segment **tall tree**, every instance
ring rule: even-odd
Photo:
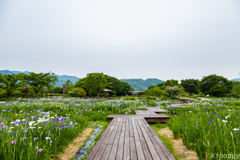
[[[232,91],[232,93],[234,96],[240,96],[240,82],[238,81],[232,81],[233,86]],[[239,97],[239,98],[240,98],[240,97]]]
[[[184,79],[186,80],[181,80],[181,84],[185,90],[186,92],[190,93],[190,96],[192,93],[196,93],[197,94],[199,92],[200,88],[200,81],[197,79]]]
[[[116,93],[117,96],[122,96],[127,94],[127,92],[131,90],[131,85],[126,82],[121,81],[114,77],[109,77],[108,80],[108,82],[112,83],[111,86],[111,90]]]
[[[23,80],[23,74],[12,74],[4,75],[0,73],[0,88],[1,88],[6,91],[7,95],[8,100],[9,99],[13,91],[19,88],[24,86],[25,82]]]
[[[79,87],[84,89],[88,95],[89,92],[89,89],[87,88],[86,83],[87,77],[83,77],[85,78],[80,79],[75,83],[75,87]]]
[[[24,78],[27,82],[28,85],[31,86],[35,93],[37,99],[38,93],[42,88],[42,87],[46,87],[48,88],[53,87],[53,86],[58,80],[59,79],[55,76],[50,75],[55,73],[47,72],[49,73],[38,73],[30,72],[29,75],[25,75]]]
[[[85,84],[89,91],[89,95],[97,94],[99,99],[99,97],[102,90],[103,91],[106,87],[111,88],[111,84],[113,84],[107,80],[110,77],[107,75],[102,74],[104,73],[88,73],[86,79]]]
[[[214,95],[217,95],[218,90],[221,95],[225,95],[226,93],[230,93],[230,92],[232,88],[232,82],[231,82],[226,78],[222,76],[220,76],[213,74],[214,75],[210,75],[202,78],[204,79],[201,80],[201,89],[203,93],[211,95],[214,93]],[[214,86],[219,85],[216,87]],[[220,90],[223,89],[223,91]],[[221,87],[224,86],[226,87]],[[226,89],[227,87],[227,91]],[[212,92],[211,90],[212,88]],[[223,86],[220,86],[221,85]]]

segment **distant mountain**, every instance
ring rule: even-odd
[[[136,90],[145,90],[151,85],[156,85],[156,84],[164,82],[164,81],[154,78],[149,78],[145,80],[141,79],[120,79],[120,80],[128,83]],[[76,77],[77,76],[60,75],[52,74],[55,75],[57,78],[58,76],[58,82],[56,82],[55,87],[61,87],[68,79],[75,84],[80,78]],[[15,74],[22,73],[29,74],[29,71],[14,71],[4,70],[0,70],[0,73],[5,74]]]
[[[149,87],[148,86],[152,85],[156,85],[156,84],[164,82],[164,81],[154,78],[149,78],[145,80],[141,79],[119,79],[122,81],[129,83],[131,86],[132,88],[133,86],[134,90],[145,90]]]
[[[240,78],[236,78],[234,79],[231,80],[239,81],[240,83]]]
[[[58,77],[58,82],[56,82],[55,87],[61,87],[63,83],[64,84],[66,81],[67,79],[68,81],[68,79],[75,84],[79,79],[78,77],[74,76],[63,75],[59,75],[53,74],[54,75],[57,77]],[[15,74],[22,73],[29,74],[29,71],[21,72],[23,71],[14,71],[4,70],[0,70],[0,73],[5,74]]]

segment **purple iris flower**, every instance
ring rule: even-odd
[[[209,122],[207,123],[211,124],[213,123]]]
[[[16,143],[14,141],[10,141],[11,145],[14,145]]]
[[[40,149],[39,148],[38,153],[40,153],[44,150]]]
[[[195,122],[195,124],[198,124],[198,122]]]
[[[213,118],[211,118],[211,120],[216,120]]]
[[[217,114],[215,111],[213,114]]]

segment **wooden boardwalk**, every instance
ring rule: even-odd
[[[114,117],[113,119],[98,141],[94,148],[92,150],[86,160],[175,160],[175,159],[147,122],[142,116],[126,115],[121,115],[118,117]]]
[[[169,113],[169,111],[162,109],[161,110],[159,106],[157,107],[147,107],[145,108],[149,111],[151,111],[158,114],[165,113]]]
[[[115,118],[121,117],[128,118],[134,117],[135,118],[146,118],[144,119],[148,122],[167,122],[170,118],[170,117],[164,114],[151,114],[145,115],[147,114],[130,115],[121,115],[115,114],[111,114],[107,116],[107,121],[110,121],[114,119]]]
[[[151,111],[141,110],[135,110],[136,115],[156,115],[156,113]]]

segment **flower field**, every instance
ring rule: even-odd
[[[213,154],[219,154],[238,155],[240,152],[240,101],[232,99],[233,100],[226,100],[219,99],[209,102],[193,102],[187,105],[187,107],[167,108],[170,110],[171,116],[170,120],[168,124],[170,128],[173,132],[176,138],[181,137],[185,145],[189,148],[196,150],[197,154],[200,159],[214,159]]]
[[[90,121],[106,121],[107,114],[135,114],[134,109],[141,109],[143,103],[139,101],[117,101],[95,100],[84,100],[77,98],[73,99],[18,99],[18,101],[12,101],[0,104],[0,145],[0,159],[27,159],[31,160],[38,159],[47,159],[54,158],[66,147],[69,142],[87,127]]]
[[[20,99],[3,103],[0,103],[0,154],[0,159],[25,159],[29,160],[40,159],[57,159],[66,146],[93,121],[105,121],[108,114],[135,114],[135,110],[143,109],[147,106],[157,106],[157,103],[162,104],[166,109],[170,110],[170,120],[167,124],[173,132],[176,138],[181,137],[186,146],[196,151],[200,159],[212,159],[211,154],[240,154],[240,101],[236,99],[216,99],[210,102],[192,102],[182,107],[167,108],[168,101],[160,103],[156,101],[144,100],[86,100],[77,98],[41,99]]]

